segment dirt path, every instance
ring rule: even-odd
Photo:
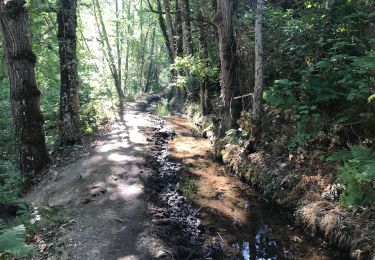
[[[26,200],[40,206],[47,205],[53,208],[67,208],[72,210],[71,220],[56,229],[43,232],[44,249],[35,259],[77,260],[178,259],[332,259],[330,253],[318,244],[310,243],[308,239],[289,226],[287,221],[279,216],[279,212],[270,211],[257,195],[237,179],[226,176],[222,166],[213,161],[210,144],[207,140],[194,137],[191,130],[194,126],[183,118],[178,116],[168,117],[164,120],[145,111],[152,101],[131,103],[126,106],[124,121],[113,124],[111,131],[95,144],[92,154],[62,169],[49,181],[40,185]],[[187,200],[181,190],[191,190],[191,199]],[[186,177],[192,178],[194,183],[186,182]]]
[[[61,207],[73,209],[74,215],[72,220],[58,236],[57,248],[50,250],[48,257],[52,259],[143,259],[160,258],[167,255],[166,250],[158,239],[150,233],[151,216],[148,212],[147,201],[144,197],[144,186],[141,176],[148,170],[144,168],[147,148],[147,137],[142,134],[139,128],[155,127],[149,119],[149,115],[138,110],[136,102],[126,105],[126,113],[124,122],[118,122],[113,125],[111,132],[95,145],[93,155],[65,168],[51,181],[30,195],[27,199],[39,205],[47,205],[54,208]]]

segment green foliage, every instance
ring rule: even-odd
[[[157,104],[156,110],[156,114],[160,116],[165,116],[170,115],[170,111],[168,101],[166,100],[162,100],[161,102]]]
[[[180,74],[176,79],[174,83],[175,87],[187,88],[191,88],[196,85],[195,82],[196,78],[202,80],[206,78],[211,82],[217,82],[219,78],[220,69],[215,66],[208,66],[212,62],[208,59],[201,59],[198,54],[193,56],[179,57],[176,58],[175,63],[170,68],[177,71],[189,71],[189,74],[184,76]],[[195,92],[198,90],[190,90],[190,92]]]
[[[374,187],[375,181],[375,153],[373,149],[359,146],[352,146],[348,149],[340,150],[334,153],[326,159],[329,161],[339,162],[341,166],[338,166],[339,176],[338,180],[346,186],[346,190],[340,198],[341,203],[346,206],[353,205],[366,205],[374,202],[375,196],[375,191]]]
[[[226,132],[226,138],[228,139],[229,143],[233,144],[238,145],[242,144],[246,139],[247,137],[247,133],[243,130],[240,128],[238,129],[231,129]]]
[[[371,11],[375,7],[373,3],[362,1],[343,1],[337,2],[333,9],[328,12],[323,1],[299,7],[302,9],[283,10],[273,7],[266,8],[267,23],[265,30],[265,43],[269,53],[266,64],[265,77],[268,87],[264,93],[264,100],[273,107],[284,109],[292,109],[294,115],[292,119],[295,125],[294,134],[289,141],[289,148],[292,149],[305,143],[321,132],[330,132],[334,125],[349,125],[353,122],[360,122],[360,129],[348,130],[354,136],[374,136],[372,117],[375,115],[372,99],[373,88],[375,84],[375,51],[374,44],[368,33],[375,14]],[[303,11],[303,15],[298,14]]]
[[[10,229],[5,229],[5,227],[0,225],[0,259],[7,259],[7,257],[26,257],[31,255],[34,251],[34,247],[30,246],[25,243],[26,230],[24,226],[22,225],[17,226]]]
[[[24,183],[24,178],[21,174],[16,168],[10,161],[1,161],[0,159],[0,203],[4,203],[13,201],[17,198],[22,187]]]
[[[201,78],[207,77],[212,80],[217,81],[219,77],[220,70],[218,67],[212,66],[206,66],[212,62],[208,59],[205,59],[201,58],[197,55],[193,55],[195,56],[177,57],[175,61],[176,62],[172,65],[172,69],[179,70],[183,70],[181,71],[187,70],[191,73]]]
[[[67,208],[61,209],[55,209],[45,206],[35,211],[32,215],[32,219],[36,220],[35,221],[35,228],[39,229],[44,228],[50,228],[57,225],[67,222],[71,217],[72,213],[72,210]]]
[[[177,183],[177,188],[178,188],[182,191],[183,195],[187,197],[188,198],[192,198],[197,192],[198,188],[197,183],[197,179],[191,176],[185,176],[181,181]]]

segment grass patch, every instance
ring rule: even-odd
[[[197,178],[196,178],[192,176],[185,176],[182,180],[177,183],[177,187],[182,191],[183,195],[187,197],[188,198],[193,198],[196,193],[197,193],[198,189],[197,182]]]
[[[156,110],[156,114],[160,116],[165,116],[170,115],[170,112],[168,102],[167,100],[163,100],[158,104],[157,105]]]
[[[202,138],[203,136],[202,132],[195,128],[193,128],[192,127],[191,132],[192,137],[197,138]]]

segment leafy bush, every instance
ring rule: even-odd
[[[346,186],[345,192],[341,195],[340,200],[342,204],[346,206],[351,205],[366,205],[374,202],[375,198],[375,153],[373,149],[359,146],[352,146],[348,149],[340,150],[336,152],[326,159],[329,161],[339,162],[341,164],[338,166],[339,176],[338,180]]]
[[[15,200],[18,196],[21,188],[22,188],[24,182],[24,178],[21,174],[11,162],[7,161],[0,161],[0,203],[3,203]]]
[[[302,10],[292,9],[285,11],[276,8],[268,8],[265,13],[268,18],[265,28],[265,47],[269,53],[265,70],[265,82],[268,87],[263,95],[266,102],[275,108],[291,109],[293,113],[294,135],[289,137],[289,150],[304,144],[311,145],[312,138],[322,132],[329,135],[335,125],[349,125],[356,124],[354,129],[343,128],[345,137],[341,141],[345,144],[349,142],[353,143],[357,141],[359,136],[374,137],[374,106],[373,97],[375,81],[374,75],[375,61],[375,44],[368,31],[375,16],[371,2],[353,1],[338,1],[332,13],[327,14],[327,10],[322,2],[311,5],[303,16],[298,13]]]
[[[20,225],[6,230],[4,226],[0,226],[0,259],[6,259],[11,256],[16,257],[25,257],[31,255],[34,251],[33,247],[25,243],[26,230],[24,225]]]
[[[240,128],[238,129],[231,129],[226,132],[226,138],[228,139],[229,143],[233,144],[238,145],[242,144],[245,139],[246,141],[247,133]]]

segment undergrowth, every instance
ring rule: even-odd
[[[10,259],[22,257],[30,256],[35,250],[34,247],[25,243],[26,229],[24,225],[19,225],[15,227],[11,228],[5,228],[4,224],[0,223],[0,260]]]
[[[345,206],[356,205],[368,205],[374,202],[375,198],[375,153],[373,149],[359,146],[352,146],[348,149],[340,150],[331,155],[327,160],[339,163],[338,169],[339,175],[338,181],[343,183],[346,187],[345,192],[341,195],[340,200],[341,204]]]
[[[156,111],[157,115],[162,116],[166,116],[170,114],[170,112],[168,102],[167,100],[163,100],[158,104],[157,105]]]
[[[13,201],[18,197],[19,193],[21,190],[25,181],[25,179],[12,163],[9,161],[0,161],[0,203],[4,203]]]
[[[197,179],[191,176],[185,176],[182,180],[178,182],[177,187],[178,188],[182,191],[183,195],[187,197],[187,198],[191,198],[196,194],[198,189],[197,184]]]

